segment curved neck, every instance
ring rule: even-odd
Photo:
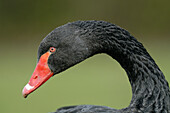
[[[105,23],[107,25],[103,26],[96,24],[95,24],[89,27],[91,28],[89,31],[88,38],[86,39],[88,44],[86,45],[91,45],[90,49],[92,53],[92,54],[101,53],[106,53],[116,59],[125,70],[128,76],[130,83],[132,87],[132,99],[130,104],[128,108],[132,110],[132,111],[139,110],[147,112],[150,112],[156,110],[162,112],[164,112],[164,110],[170,110],[170,97],[169,87],[167,82],[163,74],[159,68],[154,61],[140,42],[139,42],[125,30],[115,25],[111,24]]]
[[[129,39],[125,41],[125,38],[121,40],[117,39],[114,43],[109,43],[109,47],[107,53],[108,54],[118,61],[120,64],[125,70],[128,76],[132,89],[132,98],[131,102],[129,106],[132,109],[144,109],[148,112],[154,111],[154,109],[157,109],[162,107],[162,109],[159,109],[160,111],[164,109],[163,107],[168,108],[170,104],[169,89],[168,83],[167,82],[163,74],[154,61],[150,56],[146,50],[144,49],[143,45],[133,38],[132,36],[128,35]],[[111,42],[111,39],[109,39],[109,42]],[[116,39],[115,37],[114,40]]]

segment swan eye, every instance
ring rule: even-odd
[[[50,47],[49,51],[52,53],[56,51],[56,48],[54,47]]]

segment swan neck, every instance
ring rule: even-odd
[[[108,45],[109,49],[108,48],[107,54],[108,54],[118,61],[122,67],[123,67],[127,74],[132,88],[132,99],[130,104],[129,107],[133,109],[141,109],[145,109],[149,111],[146,112],[152,112],[150,111],[151,109],[149,108],[158,109],[153,106],[157,106],[158,108],[163,106],[163,107],[168,108],[170,104],[170,95],[168,82],[166,80],[162,72],[157,65],[150,55],[148,53],[141,43],[140,43],[136,40],[130,39],[132,40],[127,40],[121,41],[123,40],[115,41],[118,43],[112,43],[112,45]],[[114,47],[111,47],[109,46],[113,46]],[[129,37],[131,37],[130,34]],[[159,110],[163,110],[163,108],[162,109]]]
[[[90,45],[89,50],[90,50],[92,55],[99,53],[105,53],[109,55],[113,58],[117,60],[127,73],[132,89],[132,99],[129,108],[134,109],[146,109],[147,112],[152,112],[148,110],[150,110],[157,109],[161,107],[162,112],[164,108],[170,109],[170,99],[169,95],[170,95],[168,82],[166,80],[163,74],[155,62],[146,50],[143,45],[134,38],[130,33],[123,29],[115,25],[107,23],[106,22],[104,26],[100,24],[95,24],[89,27],[88,31],[88,35],[84,37],[88,37],[86,40],[88,44],[86,45]]]

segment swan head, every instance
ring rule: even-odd
[[[66,24],[66,25],[59,27],[54,30],[45,37],[42,41],[39,46],[37,59],[38,59],[36,67],[29,81],[25,87],[24,88],[22,93],[25,98],[31,93],[34,91],[44,83],[50,78],[54,75],[61,72],[74,65],[84,60],[91,55],[92,47],[90,47],[86,40],[88,38],[84,35],[81,35],[87,30],[83,30],[77,27],[70,24]]]

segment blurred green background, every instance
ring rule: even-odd
[[[118,109],[129,106],[131,98],[131,88],[125,72],[115,60],[108,56],[103,54],[95,56],[53,77],[46,83],[25,99],[22,96],[22,90],[30,78],[36,65],[37,50],[40,42],[45,36],[55,28],[68,22],[79,20],[104,20],[118,25],[126,29],[141,42],[142,42],[151,55],[155,60],[163,72],[166,78],[170,82],[170,29],[170,13],[169,0],[92,0],[10,0],[0,0],[0,77],[0,113],[45,113],[54,111],[58,108],[64,106],[82,104],[102,105],[112,107]]]

